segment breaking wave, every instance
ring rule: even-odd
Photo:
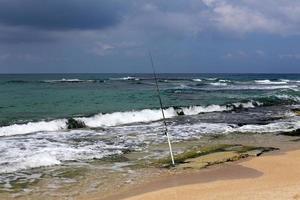
[[[67,120],[65,119],[61,119],[59,120],[55,120],[47,122],[46,121],[34,122],[30,122],[26,124],[15,124],[8,126],[0,127],[0,136],[6,136],[23,134],[27,134],[36,132],[47,131],[55,131],[59,130],[66,129],[67,125],[66,124]]]
[[[102,127],[108,127],[127,124],[148,122],[161,120],[162,118],[161,109],[143,109],[145,110],[133,111],[121,112],[117,112],[105,114],[100,113],[91,117],[84,117],[74,118],[77,120],[84,122],[86,126],[91,128]],[[26,124],[15,124],[8,126],[0,127],[0,136],[9,136],[14,135],[27,134],[37,132],[56,131],[63,130],[67,129],[67,119],[58,119],[58,120],[34,122],[30,122]],[[236,109],[251,108],[262,105],[261,103],[253,101],[243,103],[236,103],[225,105],[194,106],[186,107],[171,107],[164,110],[166,118],[171,118],[176,117],[180,115],[196,115],[201,113],[218,112],[231,111]]]
[[[50,83],[73,83],[88,82],[95,82],[95,80],[90,80],[74,79],[69,79],[61,78],[63,79],[55,80],[45,80],[41,82]]]
[[[118,81],[123,80],[136,80],[136,81],[140,80],[140,79],[136,77],[126,76],[128,77],[114,78],[109,78],[109,80],[120,80]]]
[[[198,82],[202,82],[202,79],[192,79],[192,81]]]
[[[255,83],[260,84],[275,85],[279,85],[288,84],[288,81],[286,80],[277,81],[273,81],[266,79],[268,80],[255,80]]]
[[[217,86],[227,86],[227,83],[223,82],[216,82],[214,83],[210,83],[210,85]]]

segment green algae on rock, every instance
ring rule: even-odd
[[[211,165],[218,164],[226,162],[234,161],[251,156],[260,156],[262,153],[270,151],[278,150],[277,148],[269,147],[257,147],[238,145],[219,144],[219,145],[210,146],[202,147],[195,147],[175,156],[175,163],[177,164],[177,168],[182,169],[192,168],[193,169],[199,169],[204,168]],[[171,162],[169,158],[165,159],[157,160],[156,165],[160,167],[171,167],[170,164]]]

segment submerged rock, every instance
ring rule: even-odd
[[[77,120],[76,120],[72,118],[68,119],[67,123],[67,127],[68,129],[72,129],[85,128],[86,126],[84,122]]]

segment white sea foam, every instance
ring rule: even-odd
[[[201,90],[271,90],[286,89],[290,89],[295,91],[299,91],[297,85],[269,85],[260,84],[256,85],[231,85],[226,87],[222,87],[218,88],[219,87],[209,88],[201,88]],[[194,88],[195,90],[200,88]]]
[[[214,81],[218,79],[216,78],[206,78],[206,80],[210,81]]]
[[[201,82],[203,80],[201,79],[191,79],[196,82]]]
[[[233,103],[232,105],[236,106],[234,107],[238,107],[242,106],[244,108],[253,108],[256,106],[254,105],[261,106],[263,105],[263,103],[255,101],[249,101],[251,102],[241,103]]]
[[[17,137],[3,138],[0,141],[0,173],[9,173],[31,168],[58,165],[68,161],[89,160],[94,158],[99,159],[108,156],[122,153],[122,150],[127,148],[144,150],[150,144],[158,144],[166,141],[166,138],[161,134],[162,123],[154,122],[147,124],[135,124],[124,126],[116,126],[103,130],[74,130],[67,132],[62,131],[54,132],[40,132],[28,137]],[[169,125],[169,130],[173,141],[177,141],[188,140],[192,138],[198,138],[208,134],[228,134],[237,132],[242,133],[274,133],[292,131],[300,128],[299,118],[295,116],[289,121],[279,121],[264,125],[249,125],[239,126],[235,124],[219,123],[204,123],[200,122],[192,123],[173,123]],[[93,138],[98,138],[103,135],[110,140],[108,145],[101,139],[94,140]]]
[[[87,126],[91,127],[112,126],[124,124],[126,124],[138,122],[147,122],[154,121],[162,119],[161,111],[159,110],[158,110],[145,109],[140,111],[120,112],[116,112],[109,114],[101,114],[101,113],[92,117],[88,117],[78,118],[76,119],[83,121]],[[177,114],[174,108],[170,108],[165,110],[165,115],[168,119],[169,118],[177,116]]]
[[[223,79],[219,80],[219,82],[224,82],[222,83],[227,82],[232,82],[229,80],[228,80]]]
[[[52,132],[38,133],[29,137],[21,137],[3,138],[0,142],[0,173],[9,173],[25,169],[48,166],[58,165],[65,161],[84,160],[97,158],[98,159],[114,154],[120,154],[122,149],[124,149],[124,145],[107,144],[102,141],[96,140],[91,140],[91,142],[86,142],[85,138],[100,135],[93,131],[83,131],[79,132],[78,131],[62,132]],[[76,139],[76,143],[72,142]]]
[[[263,80],[257,80],[255,81],[257,84],[261,84],[274,85],[280,85],[287,84],[287,81],[277,81]]]
[[[12,135],[25,134],[42,131],[54,131],[61,130],[66,128],[66,124],[67,120],[63,119],[59,119],[61,120],[56,120],[45,122],[47,121],[34,122],[30,122],[26,124],[15,124],[8,126],[0,127],[0,136],[8,136]]]
[[[159,109],[144,109],[144,110],[121,112],[117,112],[105,114],[101,113],[91,117],[80,117],[75,119],[85,122],[86,126],[93,128],[98,127],[106,127],[129,124],[133,123],[146,122],[156,121],[162,119],[161,110]],[[14,135],[27,134],[36,132],[40,132],[66,130],[67,128],[67,119],[60,119],[58,120],[46,121],[34,122],[30,122],[26,124],[15,124],[8,126],[0,127],[0,136],[10,136]],[[178,116],[178,113],[182,111],[186,115],[196,115],[200,113],[218,112],[229,111],[235,108],[231,106],[232,105],[236,107],[249,108],[253,108],[257,105],[262,105],[258,102],[251,101],[244,103],[234,103],[230,105],[218,105],[200,106],[195,106],[176,108],[171,107],[164,110],[166,118],[172,118]]]
[[[292,80],[286,79],[280,79],[280,81],[285,82],[290,82]]]
[[[217,123],[203,123],[189,124],[185,124],[174,126],[170,126],[169,129],[173,137],[179,139],[189,139],[192,137],[200,137],[206,134],[219,134],[242,133],[274,133],[287,132],[295,130],[300,128],[300,123],[297,119],[293,121],[280,121],[271,123],[264,125],[258,125],[254,124],[239,126],[235,124]]]
[[[140,122],[148,122],[160,120],[162,119],[161,110],[157,109],[157,110],[146,109],[144,110],[137,111],[121,112],[117,112],[109,114],[99,114],[92,117],[87,117],[77,118],[77,120],[83,121],[87,126],[91,127],[112,126],[121,125]],[[233,107],[229,105],[228,106],[214,105],[210,105],[208,106],[198,106],[184,107],[176,109],[172,107],[164,110],[166,118],[172,118],[178,116],[178,112],[182,111],[186,115],[196,115],[200,113],[217,112],[229,111],[233,109]],[[249,108],[253,108],[257,105],[261,105],[261,103],[251,101],[246,103],[237,103],[231,104],[237,107]]]
[[[286,132],[295,130],[300,128],[300,123],[299,121],[289,122],[281,121],[283,122],[277,122],[264,125],[245,125],[235,129],[234,131],[238,132],[247,133],[247,132],[254,133],[271,133]]]
[[[210,83],[210,85],[217,86],[227,86],[227,83],[221,82],[213,82],[215,83]]]
[[[51,83],[68,82],[72,83],[72,82],[76,83],[77,82],[92,82],[95,80],[88,80],[74,79],[69,79],[61,78],[63,79],[55,80],[46,80],[43,82]]]
[[[140,79],[135,77],[127,76],[128,77],[114,78],[110,78],[110,80],[140,80]]]
[[[300,97],[299,96],[295,96],[283,94],[278,95],[280,94],[274,96],[278,97],[277,98],[285,100],[292,100],[296,102],[300,102]]]
[[[228,111],[232,109],[229,107],[217,105],[211,105],[206,107],[198,106],[194,106],[183,108],[182,107],[182,111],[183,111],[185,115],[196,115],[200,113],[215,112],[217,112]]]
[[[24,155],[21,157],[15,156],[14,155],[15,160],[10,160],[10,165],[6,166],[1,166],[0,171],[0,173],[11,173],[19,170],[33,168],[40,167],[51,166],[60,164],[62,163],[53,156],[48,153],[36,153],[31,155],[27,157],[23,157],[25,155],[22,153],[19,155]]]

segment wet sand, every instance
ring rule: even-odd
[[[237,163],[233,163],[225,165],[193,174],[184,174],[171,177],[146,185],[141,189],[132,190],[132,194],[137,194],[144,190],[150,191],[128,198],[118,197],[119,199],[134,200],[155,200],[159,199],[164,200],[174,199],[179,200],[186,199],[190,200],[203,199],[207,200],[218,199],[226,200],[239,199],[244,200],[256,199],[260,200],[271,199],[273,200],[300,199],[300,150],[278,154],[266,155]]]

